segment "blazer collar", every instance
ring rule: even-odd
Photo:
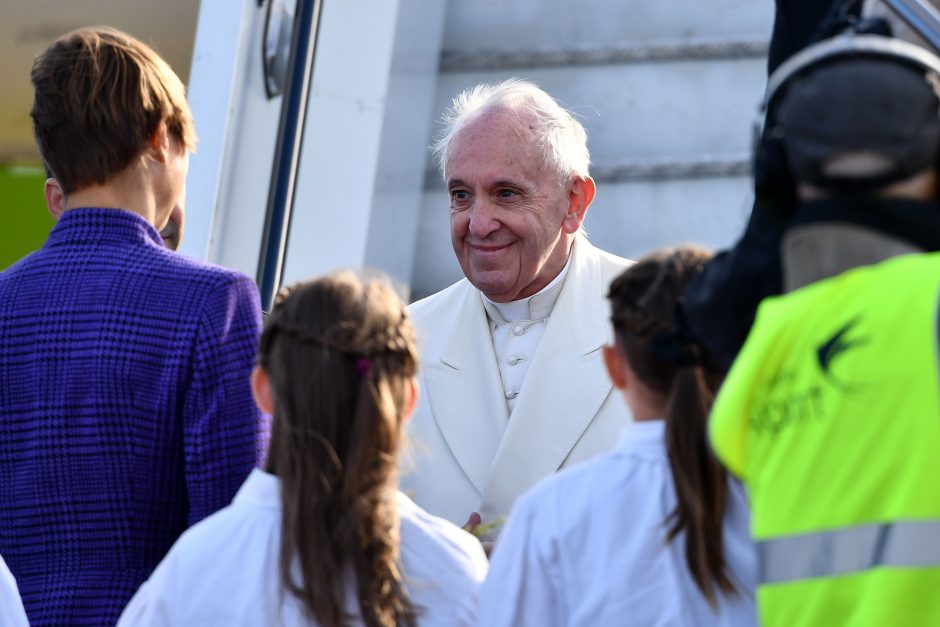
[[[502,391],[501,381],[492,344],[488,321],[479,292],[467,282],[463,302],[448,335],[449,341],[442,351],[438,362],[429,362],[424,365],[423,374],[427,385],[424,391],[431,406],[431,412],[456,460],[481,495],[490,474],[491,465],[508,422],[508,410]]]
[[[579,236],[575,241],[572,262],[572,273],[578,278],[573,281],[567,281],[556,306],[565,314],[572,337],[581,355],[591,354],[612,340],[610,313],[606,298],[608,287],[601,266],[598,251],[583,237]]]
[[[163,248],[163,243],[158,231],[140,215],[127,210],[108,208],[75,208],[64,211],[49,235],[47,246],[54,246],[68,244],[103,242],[132,244],[146,242],[151,242]]]

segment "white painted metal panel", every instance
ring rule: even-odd
[[[217,221],[210,248],[210,258],[224,265],[235,267],[253,277],[257,272],[276,143],[283,98],[269,99],[265,93],[262,54],[264,19],[256,15],[245,37],[243,74],[240,80],[240,98],[234,109],[233,123],[235,131],[230,134],[224,179],[226,183],[220,196],[218,208],[223,219]]]
[[[745,224],[753,202],[752,186],[748,177],[724,178],[684,179],[654,182],[637,182],[602,185],[587,217],[586,226],[591,241],[602,248],[626,257],[635,258],[661,247],[687,243],[695,243],[711,248],[728,247],[738,238]]]
[[[201,143],[192,158],[187,183],[186,229],[181,249],[184,254],[230,266],[254,277],[256,271],[281,100],[267,101],[261,75],[261,41],[265,15],[255,0],[202,0],[192,65],[189,97]]]
[[[413,299],[418,299],[433,293],[462,278],[462,273],[455,257],[450,238],[449,205],[447,193],[444,189],[425,192],[421,207],[421,215],[417,235],[414,259],[414,268],[411,283],[411,295]]]
[[[358,267],[365,263],[370,214],[378,169],[379,154],[392,56],[398,1],[372,0],[364,3],[324,2],[321,14],[310,98],[308,105],[283,281],[287,283],[342,267]]]
[[[430,142],[431,123],[436,113],[433,109],[438,76],[437,70],[444,16],[444,3],[429,3],[424,0],[400,0],[379,157],[378,169],[372,202],[366,258],[366,265],[384,270],[405,286],[409,283],[412,273],[421,202],[423,198],[427,149]]]
[[[284,283],[339,268],[368,266],[385,271],[407,287],[411,277],[430,132],[443,20],[443,5],[428,6],[423,0],[373,0],[363,3],[324,2],[294,208],[284,274]]]
[[[694,2],[682,0],[449,0],[443,49],[473,51],[488,49],[553,49],[561,47],[593,47],[695,39],[725,40],[739,38],[768,37],[772,26],[774,5],[770,0],[705,0]]]

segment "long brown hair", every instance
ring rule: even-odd
[[[384,280],[361,280],[347,271],[281,290],[262,334],[258,363],[269,375],[275,406],[267,470],[281,478],[283,518],[280,554],[280,576],[285,589],[300,599],[310,616],[325,626],[344,626],[355,618],[347,613],[347,590],[351,578],[356,587],[359,613],[364,624],[371,626],[415,625],[416,612],[406,593],[400,567],[398,514],[396,508],[397,462],[408,381],[418,370],[414,331],[402,302]]]
[[[727,500],[727,473],[714,457],[707,443],[707,417],[724,373],[687,332],[682,317],[682,295],[688,282],[711,256],[707,251],[694,247],[682,247],[653,253],[626,270],[612,283],[608,296],[612,305],[612,320],[620,349],[638,378],[651,390],[666,400],[665,437],[678,504],[666,520],[669,542],[685,531],[686,562],[695,581],[712,606],[716,603],[717,589],[731,593],[735,590],[723,554],[722,524]]]

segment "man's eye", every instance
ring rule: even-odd
[[[469,197],[469,193],[463,190],[455,190],[451,192],[451,197],[453,201],[460,202],[466,201]]]
[[[498,196],[505,199],[514,197],[518,195],[515,190],[507,189],[503,189],[498,191]]]

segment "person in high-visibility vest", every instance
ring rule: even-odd
[[[759,168],[777,168],[777,193],[795,198],[782,248],[785,294],[762,302],[754,325],[720,392],[711,416],[710,436],[716,454],[747,486],[752,508],[752,530],[759,556],[758,608],[762,624],[771,627],[850,625],[940,625],[940,388],[938,314],[940,299],[940,253],[940,226],[936,163],[940,154],[940,59],[917,46],[874,35],[844,35],[808,48],[784,64],[768,82],[768,128],[757,154]]]

